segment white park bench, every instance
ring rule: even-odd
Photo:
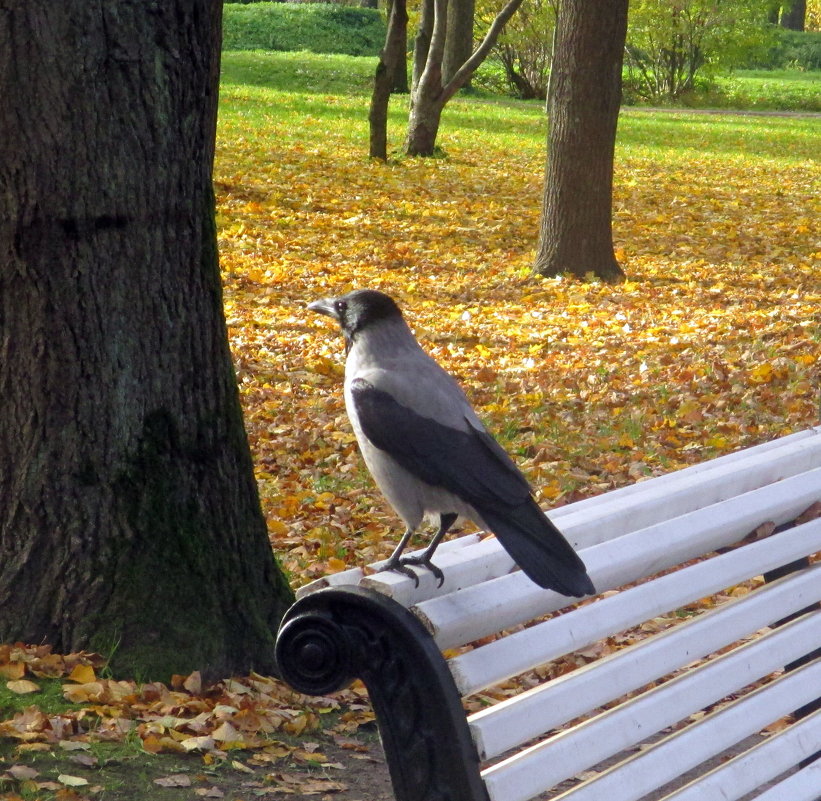
[[[324,696],[361,677],[371,695],[397,801],[523,801],[535,797],[579,801],[732,801],[819,801],[821,797],[821,532],[821,428],[815,428],[556,509],[550,516],[579,552],[600,595],[579,603],[535,585],[519,570],[494,538],[468,535],[442,545],[434,560],[446,575],[442,586],[422,567],[418,588],[406,575],[348,570],[302,587],[278,634],[277,657],[284,678],[300,691]],[[508,698],[466,715],[461,699],[556,660],[644,624],[646,636],[597,660],[577,654],[578,669],[535,685]],[[660,630],[659,616],[670,616],[672,624]],[[696,603],[717,594],[714,604]]]

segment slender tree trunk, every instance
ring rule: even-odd
[[[447,11],[447,36],[442,65],[442,75],[443,83],[447,84],[454,76],[458,70],[469,58],[473,51],[473,37],[475,10],[475,0],[449,0]],[[467,80],[465,86],[470,82]]]
[[[153,679],[200,669],[213,676],[255,669],[273,672],[272,635],[291,594],[273,559],[258,498],[223,317],[211,178],[215,135],[221,8],[219,0],[172,0],[152,5],[140,0],[62,0],[58,3],[12,3],[0,16],[0,187],[0,533],[0,641],[49,642],[62,652],[88,647],[112,655],[114,671]]]
[[[389,101],[395,82],[395,77],[400,61],[405,62],[407,35],[407,19],[406,0],[393,0],[387,28],[385,44],[381,52],[376,71],[369,115],[370,137],[369,156],[383,161],[387,161],[387,125]]]
[[[540,243],[534,271],[549,276],[569,273],[582,278],[591,275],[610,281],[624,278],[614,254],[611,229],[613,164],[616,130],[621,94],[621,73],[627,21],[627,0],[564,0],[559,11],[548,101],[548,148]]]
[[[413,64],[411,90],[411,103],[415,94],[426,65],[433,31],[435,13],[434,6],[434,0],[421,0],[419,24],[414,41]]]
[[[420,27],[428,22],[427,2],[431,2],[433,9],[433,23],[429,40],[425,39],[423,45],[427,42],[425,62],[421,68],[416,52],[414,60],[414,82],[412,86],[406,152],[412,156],[433,156],[442,112],[445,105],[459,89],[463,87],[487,56],[508,20],[521,5],[522,0],[509,0],[495,18],[482,42],[447,82],[443,82],[442,67],[448,32],[447,15],[448,0],[425,0]],[[418,53],[422,51],[422,47],[417,46]]]
[[[394,71],[394,78],[391,90],[393,94],[409,94],[410,89],[407,56],[407,38],[402,44],[402,50],[398,62]],[[404,35],[407,37],[407,27]]]

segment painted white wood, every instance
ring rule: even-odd
[[[413,568],[419,579],[419,585],[415,586],[413,580],[399,573],[389,572],[371,575],[362,580],[361,584],[383,593],[405,606],[410,607],[417,602],[453,593],[469,586],[479,585],[498,576],[507,574],[516,569],[514,561],[505,551],[501,550],[495,538],[487,537],[480,542],[461,548],[442,551],[437,549],[433,562],[445,573],[445,580],[440,588],[437,584],[437,580],[432,572],[424,568]]]
[[[314,580],[298,588],[295,593],[296,598],[300,599],[311,593],[328,587],[357,585],[365,574],[362,568],[357,567],[324,576]]]
[[[719,547],[732,544],[766,521],[781,523],[789,521],[821,497],[821,468],[814,470],[711,507],[693,512],[662,524],[657,524],[582,551],[581,555],[599,592],[618,588],[627,583],[670,567]],[[519,572],[418,604],[412,608],[443,650],[465,643],[474,641],[567,606],[569,599],[555,592],[543,590]]]
[[[664,801],[736,801],[792,768],[803,759],[809,757],[821,748],[821,709],[814,714],[796,722],[787,729],[770,736],[752,748],[690,783],[685,787],[665,797]],[[817,774],[816,790],[821,793],[821,774]],[[793,795],[777,796],[782,799],[792,799]]]
[[[715,465],[713,469],[680,476],[678,481],[666,486],[663,482],[647,481],[637,485],[641,490],[628,497],[610,499],[608,503],[590,510],[581,510],[562,519],[562,531],[575,547],[585,548],[639,528],[652,525],[662,520],[701,508],[817,467],[821,466],[821,435],[797,440],[787,446],[753,454],[747,459]],[[606,526],[595,524],[606,518]]]
[[[806,429],[708,460],[696,463],[690,466],[608,491],[604,494],[590,497],[556,509],[551,512],[551,517],[559,518],[600,504],[605,501],[609,502],[647,491],[649,482],[654,482],[656,487],[668,486],[682,480],[688,479],[696,475],[740,463],[756,456],[782,448],[792,448],[798,440],[821,436],[821,426]]]
[[[767,685],[661,741],[593,779],[559,796],[555,801],[635,801],[757,732],[803,703],[813,700],[821,683],[821,661],[816,661]],[[792,796],[775,796],[781,801],[793,801]],[[801,759],[802,749],[796,759]]]
[[[810,765],[789,777],[774,787],[757,796],[755,801],[818,801],[821,796],[821,760],[817,760]]]
[[[560,616],[529,627],[453,658],[450,662],[451,671],[462,694],[466,695],[578,649],[606,636],[621,631],[784,564],[821,549],[821,520],[786,530],[763,540],[706,560],[570,611]]]
[[[583,715],[593,712],[606,703],[642,687],[688,664],[759,630],[821,599],[821,563],[802,573],[787,577],[725,605],[621,650],[585,668],[565,675],[469,716],[468,722],[481,759],[492,758]],[[577,630],[586,626],[577,619],[595,607],[585,607],[526,631],[540,630],[536,640],[549,648],[554,639],[561,641],[575,638]],[[594,625],[604,621],[606,631],[593,640],[607,635],[612,628],[606,609]],[[518,655],[531,645],[532,637],[528,644],[519,643],[510,649]],[[481,667],[481,653],[492,647],[488,646],[472,651]],[[562,653],[577,649],[556,646]],[[630,590],[610,600],[616,601],[634,590]],[[639,618],[646,621],[656,615],[652,613]],[[619,611],[609,608],[616,618]]]
[[[295,598],[299,599],[315,591],[331,586],[359,585],[370,586],[402,602],[401,598],[407,597],[408,601],[412,598],[434,597],[461,588],[459,582],[449,574],[443,588],[438,588],[429,571],[419,569],[420,583],[419,591],[414,592],[413,580],[398,573],[386,573],[367,576],[362,568],[355,567],[319,578],[297,589]],[[452,559],[452,555],[465,548],[478,544],[484,535],[472,533],[442,542],[436,551],[436,561],[450,570],[451,563],[461,561]],[[475,581],[483,581],[481,567],[477,566],[475,570]],[[476,552],[471,555],[473,562],[482,561],[482,555]],[[408,555],[422,555],[424,548],[408,551]],[[376,562],[369,566],[376,571],[385,562]],[[510,564],[508,570],[514,566],[511,558],[507,557]],[[501,575],[507,571],[499,570],[493,575]],[[429,581],[433,582],[433,587],[427,588]],[[407,590],[401,585],[408,585]]]
[[[802,617],[618,706],[548,740],[527,749],[481,772],[493,801],[523,801],[638,743],[698,710],[765,676],[806,653],[807,644],[821,641],[821,613],[814,613]],[[797,681],[785,680],[779,692],[796,707],[814,698],[821,683],[821,660],[789,675],[799,677]],[[607,799],[613,801],[618,781],[604,793],[579,795],[579,800]],[[776,707],[773,690],[766,704],[767,713]],[[763,725],[781,716],[781,711],[765,720]],[[651,788],[664,782],[652,781]],[[641,797],[620,795],[623,799]]]

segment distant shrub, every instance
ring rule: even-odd
[[[772,37],[766,49],[756,54],[739,66],[751,69],[782,69],[821,70],[821,32],[809,31],[800,32],[779,28],[774,29]]]
[[[708,80],[723,69],[735,67],[765,48],[770,31],[763,21],[758,0],[730,0],[720,3],[709,0],[635,0],[631,3],[625,62],[628,69],[629,90],[642,98],[672,100],[696,90],[700,81]]]
[[[293,51],[305,50],[317,53],[334,53],[350,55],[377,55],[384,43],[386,26],[382,15],[375,9],[345,6],[323,3],[296,3],[259,2],[255,3],[232,3],[224,5],[223,30],[223,50],[260,50]]]

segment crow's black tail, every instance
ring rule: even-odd
[[[547,517],[532,497],[529,502],[507,512],[482,509],[477,509],[488,529],[496,535],[505,549],[528,577],[541,587],[554,590],[565,595],[579,597],[596,593],[583,562],[558,529]]]

